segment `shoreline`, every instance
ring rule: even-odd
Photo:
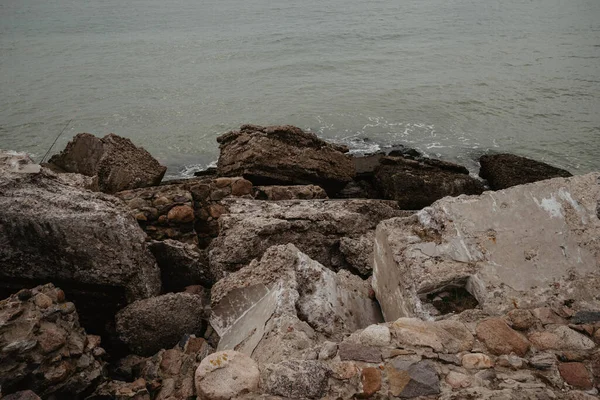
[[[22,153],[0,151],[0,299],[0,395],[31,389],[33,396],[97,400],[106,398],[173,399],[402,398],[428,399],[495,398],[594,398],[600,386],[600,242],[600,172],[577,176],[544,163],[509,154],[482,155],[480,177],[475,178],[465,166],[427,157],[415,149],[399,146],[389,153],[354,158],[344,145],[327,142],[296,127],[244,125],[219,137],[220,154],[216,169],[199,177],[164,181],[167,168],[129,140],[112,134],[101,138],[82,133],[40,167]]]

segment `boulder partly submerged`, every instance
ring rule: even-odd
[[[101,138],[87,133],[80,133],[73,138],[62,152],[51,157],[49,163],[67,172],[76,173],[88,176],[97,176],[100,191],[108,193],[115,193],[124,190],[159,185],[167,169],[156,160],[145,149],[135,146],[129,139],[118,136],[112,133]]]
[[[306,185],[313,184],[321,186],[331,195],[343,188],[355,175],[354,165],[350,157],[343,154],[349,151],[346,147],[325,142],[313,134],[292,126],[270,126],[244,125],[238,130],[229,132],[216,139],[220,144],[220,154],[217,167],[219,176],[242,176],[256,185]]]
[[[559,177],[569,177],[573,175],[570,172],[539,161],[511,154],[482,155],[479,160],[481,167],[480,172],[480,176],[488,181],[491,189],[495,190],[499,190],[518,185]]]
[[[387,157],[380,158],[380,164],[375,171],[375,186],[384,198],[397,201],[401,209],[421,209],[446,196],[458,196],[462,194],[472,195],[481,194],[484,189],[483,183],[469,175],[469,171],[463,166],[439,160],[425,158],[411,159],[403,157]]]
[[[426,299],[448,290],[462,288],[476,298],[483,310],[491,314],[498,314],[511,309],[547,305],[561,306],[565,301],[581,309],[599,309],[600,304],[596,295],[600,290],[600,245],[597,239],[600,235],[600,221],[598,213],[600,198],[600,173],[568,178],[560,178],[519,186],[496,192],[487,192],[480,196],[445,198],[409,218],[395,218],[380,223],[376,231],[373,286],[387,322],[402,317],[418,316],[428,318],[431,310]]]
[[[119,200],[111,196],[83,189],[75,183],[71,184],[45,168],[40,168],[38,172],[14,172],[9,156],[0,166],[0,290],[7,293],[26,287],[48,282],[59,284],[85,314],[86,306],[105,311],[132,301],[156,295],[161,290],[160,272],[152,255],[147,248],[145,235],[127,209]]]

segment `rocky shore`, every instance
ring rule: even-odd
[[[540,162],[508,154],[482,156],[480,176],[473,176],[464,166],[428,158],[409,148],[352,158],[344,146],[328,143],[295,127],[245,125],[218,138],[221,153],[216,168],[191,179],[161,182],[166,170],[146,151],[114,133],[101,138],[81,133],[47,164],[36,165],[26,154],[0,150],[0,300],[0,399],[5,400],[59,399],[212,400],[237,399],[596,399],[600,388],[600,172],[577,176]]]

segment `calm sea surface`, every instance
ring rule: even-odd
[[[0,148],[31,152],[39,161],[68,120],[73,120],[53,150],[61,150],[75,133],[86,132],[102,135],[113,132],[130,138],[169,166],[169,175],[184,175],[217,159],[217,136],[244,123],[298,125],[328,139],[351,144],[355,151],[368,151],[403,143],[418,148],[430,155],[458,161],[476,170],[475,158],[488,151],[507,151],[544,160],[578,174],[600,169],[600,0],[309,0],[297,1],[283,0],[0,0]]]

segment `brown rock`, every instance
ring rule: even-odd
[[[65,331],[54,324],[45,322],[41,323],[40,332],[37,337],[38,344],[43,354],[47,354],[63,346],[66,342],[67,336]]]
[[[41,307],[39,308],[45,309],[51,306],[52,304],[52,299],[48,296],[42,293],[38,293],[34,298],[34,299],[36,306]]]
[[[145,150],[137,147],[128,139],[112,134],[107,135],[101,139],[91,134],[83,133],[76,135],[62,152],[51,157],[49,163],[57,166],[67,172],[73,172],[88,176],[97,176],[100,190],[107,193],[115,193],[123,190],[158,185],[165,173],[167,168],[161,165]]]
[[[460,388],[464,388],[468,387],[472,385],[472,381],[471,376],[460,373],[461,372],[450,371],[447,375],[445,379],[446,383],[448,383],[451,387],[456,389]]]
[[[223,205],[219,204],[213,204],[209,206],[208,211],[209,215],[213,218],[218,218],[223,214],[227,212],[227,210]]]
[[[253,186],[251,182],[245,179],[237,179],[232,183],[231,188],[231,194],[234,196],[242,196],[251,194]]]
[[[399,205],[402,209],[420,209],[430,205],[437,200],[446,196],[457,196],[463,194],[482,194],[484,185],[479,181],[469,176],[468,170],[462,166],[437,160],[423,158],[418,161],[400,157],[385,157],[380,160],[381,164],[375,171],[375,186],[382,193],[384,198],[398,201]]]
[[[218,178],[214,180],[215,186],[218,188],[222,188],[226,187],[230,185],[232,181],[232,179],[228,178]]]
[[[185,205],[179,205],[181,206],[176,206],[171,209],[168,214],[168,218],[169,222],[176,223],[188,223],[194,221],[194,211],[192,207]]]
[[[341,361],[339,362],[333,362],[330,366],[332,371],[332,375],[335,379],[346,380],[350,379],[354,377],[358,374],[359,369],[354,361]]]
[[[557,177],[569,177],[573,175],[565,170],[554,167],[547,164],[523,157],[510,154],[497,154],[493,155],[485,155],[480,157],[479,161],[481,165],[480,176],[488,181],[492,190],[499,190],[514,186]]]
[[[370,397],[381,389],[381,372],[379,368],[368,367],[370,368],[363,368],[362,371],[361,376],[362,390],[361,397],[367,398]]]
[[[537,318],[535,318],[530,310],[518,309],[513,309],[508,314],[508,318],[509,318],[513,328],[517,330],[527,330],[534,327],[538,321]]]
[[[21,391],[11,394],[2,397],[3,400],[41,400],[39,396],[36,395],[33,391],[29,390],[24,390],[26,391]]]
[[[328,197],[326,192],[321,187],[314,185],[281,186],[275,186],[258,186],[254,188],[254,198],[260,200],[269,200],[273,201],[303,199],[301,200],[322,199],[327,199]]]
[[[593,385],[591,377],[584,364],[577,362],[570,362],[568,363],[559,363],[558,367],[559,371],[565,382],[574,387],[582,389],[587,390],[593,389]]]
[[[395,359],[386,365],[386,369],[389,385],[390,393],[394,396],[399,396],[403,398],[410,398],[422,396],[435,395],[440,393],[439,378],[432,362],[428,361],[421,361],[416,363]]]
[[[244,125],[237,131],[232,131],[221,136],[217,139],[220,144],[220,156],[218,162],[218,174],[222,176],[242,176],[256,185],[275,184],[288,185],[317,184],[333,194],[354,178],[355,170],[351,159],[344,154],[347,148],[322,141],[313,134],[292,126],[276,126],[264,127],[252,125]]]
[[[481,322],[477,325],[476,332],[477,338],[482,341],[491,352],[496,355],[509,354],[512,352],[520,356],[524,356],[528,351],[530,344],[528,340],[523,336],[509,327],[503,319],[499,318],[490,318]]]

